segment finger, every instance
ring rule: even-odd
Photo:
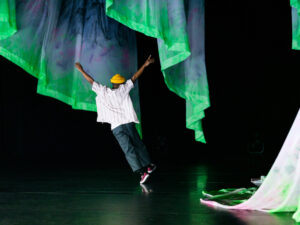
[[[151,58],[151,54],[150,54],[147,60],[149,60]]]

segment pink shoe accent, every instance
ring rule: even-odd
[[[154,164],[150,164],[150,167],[147,168],[147,172],[150,174],[156,169],[156,165]]]

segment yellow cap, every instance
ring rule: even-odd
[[[121,84],[125,82],[126,78],[125,80],[125,77],[124,77],[119,74],[115,74],[111,79],[111,81],[110,79],[111,83],[117,84]]]

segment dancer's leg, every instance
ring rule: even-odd
[[[128,128],[128,134],[129,134],[133,144],[135,148],[135,151],[142,166],[142,167],[146,167],[150,165],[151,161],[148,151],[146,147],[140,138],[135,126],[135,123],[129,123],[124,125]]]
[[[141,165],[138,155],[136,153],[135,146],[134,146],[130,137],[128,133],[128,129],[124,126],[126,125],[120,125],[112,131],[124,153],[128,163],[133,171],[134,172],[138,172],[144,167],[142,163]]]

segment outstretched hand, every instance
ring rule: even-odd
[[[143,72],[145,68],[146,67],[148,66],[155,61],[154,58],[151,58],[151,55],[150,55],[145,62],[142,67],[140,67],[138,71],[133,75],[131,79],[133,83],[134,82],[135,82]]]
[[[75,66],[80,72],[81,70],[82,72],[83,68],[79,62],[77,62],[76,61]]]
[[[151,54],[147,59],[144,64],[145,66],[146,67],[155,62],[154,58],[151,58]]]
[[[78,62],[76,62],[75,65],[76,69],[80,70],[78,71],[81,72],[85,79],[91,84],[95,83],[94,82],[94,79],[84,71],[82,65]]]

